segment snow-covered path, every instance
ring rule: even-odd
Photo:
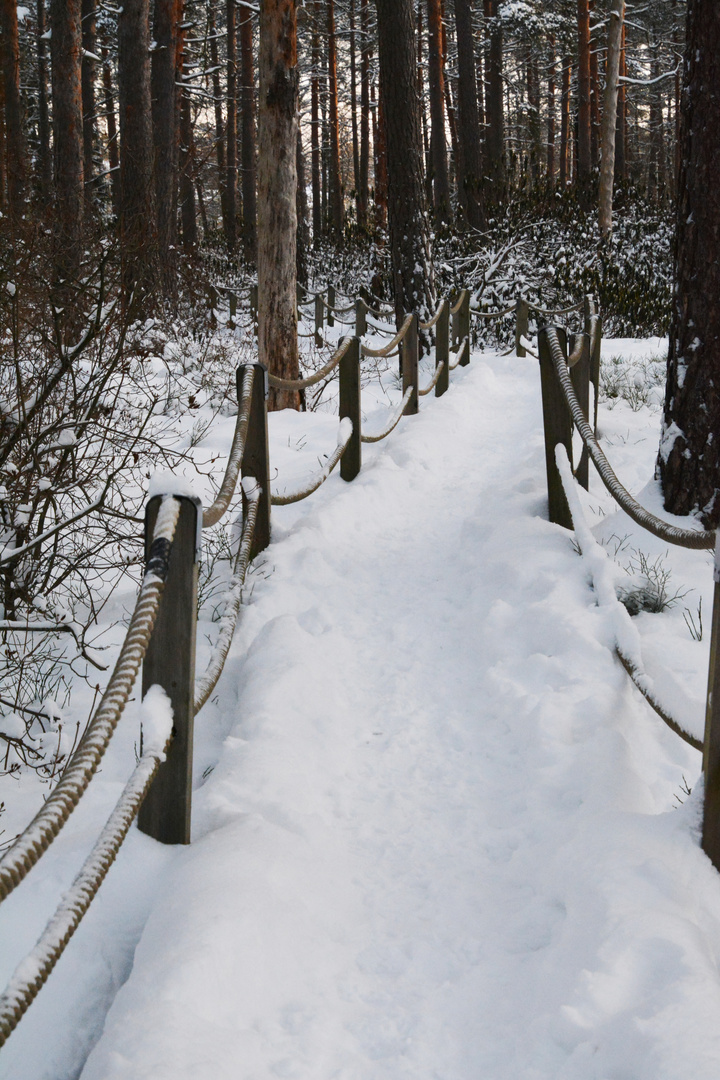
[[[351,486],[334,477],[310,501],[275,513],[273,546],[242,619],[218,698],[200,718],[199,770],[207,774],[196,794],[194,843],[172,857],[134,957],[133,969],[109,1012],[104,1033],[82,1070],[82,1080],[411,1080],[717,1080],[720,1075],[720,880],[696,845],[695,798],[672,810],[682,775],[695,781],[700,757],[663,727],[636,695],[610,649],[611,637],[569,535],[546,520],[536,363],[488,356],[457,372],[450,392],[367,454],[363,472]]]

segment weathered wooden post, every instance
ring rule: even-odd
[[[236,324],[237,306],[237,293],[232,289],[228,290],[229,314],[229,327],[234,328]]]
[[[453,351],[457,353],[463,342],[467,341],[466,349],[460,362],[460,366],[467,366],[470,361],[470,295],[467,289],[463,289],[455,306],[452,310],[452,333]]]
[[[323,332],[324,322],[324,305],[322,293],[318,293],[315,297],[314,306],[314,323],[315,343],[317,347],[321,347],[324,342]]]
[[[579,357],[570,369],[570,376],[576,396],[587,420],[589,409],[590,361],[590,340],[587,334],[572,334],[569,343],[569,352],[572,356],[580,347]],[[577,480],[585,490],[589,490],[589,458],[587,448],[583,445],[580,460],[575,473]]]
[[[418,314],[413,312],[408,329],[400,345],[400,357],[404,395],[410,386],[414,389],[405,407],[403,415],[412,415],[418,413],[418,373],[419,351]]]
[[[258,284],[253,284],[250,289],[250,307],[254,334],[257,338],[258,332]]]
[[[365,299],[361,296],[356,299],[355,306],[355,335],[361,339],[367,332],[367,307]]]
[[[340,462],[341,477],[347,481],[352,481],[359,473],[361,466],[361,391],[360,368],[360,340],[355,336],[351,340],[349,345],[339,364],[339,415],[341,420],[347,417],[352,421],[353,433]]]
[[[714,567],[714,592],[707,696],[703,752],[704,800],[702,838],[702,847],[716,868],[720,871],[720,528],[716,545]]]
[[[142,692],[143,697],[152,685],[159,684],[169,697],[173,712],[172,740],[168,748],[165,762],[161,764],[139,812],[138,826],[142,832],[165,844],[186,844],[190,842],[191,828],[195,653],[197,615],[197,587],[202,519],[202,507],[199,499],[183,496],[173,496],[180,501],[180,512],[170,553],[165,586],[154,628],[143,663]],[[151,542],[156,519],[163,495],[149,499],[146,511],[145,532],[145,562],[152,569],[155,546],[167,544],[162,540]]]
[[[435,396],[440,397],[446,392],[449,386],[449,302],[444,300],[435,328],[436,339],[435,344],[435,351],[436,369],[442,362],[444,366],[435,387]]]
[[[327,324],[329,327],[334,326],[334,309],[336,305],[336,290],[334,285],[329,284],[327,288]]]
[[[549,520],[566,528],[572,528],[572,520],[563,489],[562,482],[555,460],[555,446],[561,442],[565,447],[572,466],[572,420],[556,375],[546,327],[539,329],[538,338],[545,445],[546,469],[547,475]],[[563,354],[567,359],[567,338],[564,329],[556,328]]]
[[[594,409],[593,428],[597,435],[597,422],[600,376],[602,334],[602,322],[600,314],[595,314],[590,321],[590,341],[591,345],[590,360],[590,380],[594,387]]]
[[[252,559],[269,545],[271,528],[267,412],[267,401],[269,390],[267,371],[264,365],[257,363],[237,367],[237,387],[238,401],[242,400],[242,387],[245,371],[249,368],[254,368],[253,391],[241,471],[242,478],[250,477],[255,479],[261,491],[250,558]],[[243,512],[245,517],[247,513],[247,500],[243,491]]]
[[[529,329],[529,306],[526,300],[522,297],[518,297],[516,303],[515,340],[515,349],[517,357],[525,357],[527,353],[525,348],[522,344],[522,339],[527,338]]]

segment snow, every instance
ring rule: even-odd
[[[440,400],[430,397],[381,444],[363,446],[363,469],[350,485],[335,472],[309,500],[273,510],[273,542],[251,568],[236,636],[215,694],[196,719],[193,844],[166,849],[133,830],[99,895],[38,1000],[0,1055],[1,1080],[263,1080],[275,1077],[354,1080],[716,1080],[720,1072],[720,879],[698,846],[701,756],[662,724],[631,684],[614,655],[615,627],[606,610],[634,549],[665,559],[678,585],[695,591],[668,611],[631,620],[649,676],[666,669],[702,713],[709,641],[690,638],[681,611],[700,597],[709,624],[713,588],[711,555],[667,549],[615,509],[598,480],[578,496],[597,557],[598,592],[569,532],[548,523],[537,361],[475,353]],[[0,975],[9,976],[73,876],[133,767],[140,708],[123,718],[98,778],[47,856],[3,906],[0,922]],[[655,513],[661,502],[652,471],[659,435],[659,411],[622,402],[599,409],[604,448],[624,484]],[[335,441],[337,413],[273,413],[269,420],[271,473],[290,486],[306,478]],[[380,430],[402,393],[390,368],[379,384],[364,385],[363,429]],[[643,358],[650,344],[604,342],[604,354]],[[233,421],[225,416],[201,448],[229,447]],[[198,671],[203,670],[214,625],[206,618],[198,640]]]

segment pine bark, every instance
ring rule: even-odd
[[[226,0],[226,81],[227,95],[226,188],[227,211],[225,225],[225,237],[228,250],[231,254],[235,253],[237,238],[237,81],[236,58],[236,0]]]
[[[4,95],[5,131],[5,159],[7,190],[7,209],[12,217],[19,220],[24,214],[27,176],[27,157],[23,121],[23,112],[20,88],[20,62],[17,5],[16,0],[0,0],[0,33],[1,37]]]
[[[561,119],[560,159],[559,164],[559,177],[561,189],[564,191],[571,178],[570,162],[571,140],[571,105],[570,100],[571,92],[572,60],[570,56],[564,56],[562,64]]]
[[[149,48],[149,0],[125,0],[118,19],[118,76],[120,116],[121,235],[124,285],[127,298],[134,290],[141,294],[151,292],[156,284],[156,226],[154,193]]]
[[[442,225],[450,220],[450,200],[443,100],[445,91],[442,58],[441,23],[441,0],[427,0],[428,30],[428,72],[431,126],[430,135],[433,202],[433,208],[436,225]]]
[[[698,509],[707,528],[720,524],[720,126],[716,120],[720,94],[720,24],[716,0],[688,0],[687,33],[683,79],[683,107],[680,121],[681,163],[677,214],[675,283],[663,430],[659,461],[666,510],[679,515]]]
[[[319,70],[320,64],[320,41],[319,32],[320,0],[315,0],[313,11],[313,28],[311,48],[311,169],[313,235],[315,246],[319,243],[323,228],[321,177],[322,164],[321,159]]]
[[[262,0],[260,15],[258,154],[258,358],[270,372],[283,378],[297,378],[299,372],[296,299],[296,183],[298,69],[297,64],[297,17],[295,0]],[[299,408],[299,393],[271,388],[269,408]]]
[[[617,121],[618,84],[623,23],[624,23],[625,0],[613,0],[609,18],[609,24],[606,69],[606,77],[601,134],[602,154],[599,189],[599,224],[601,236],[606,243],[609,239],[612,231],[613,185],[615,169],[615,152]]]
[[[182,0],[155,0],[153,30],[155,47],[151,55],[151,80],[155,199],[156,203],[158,248],[166,291],[172,293],[174,285],[174,248],[176,240],[175,189],[177,183],[178,153],[176,117],[177,99],[176,76],[176,59],[178,28],[182,13]]]
[[[590,77],[590,29],[588,0],[577,0],[578,66],[578,102],[577,125],[577,180],[581,190],[587,186],[592,171],[591,144],[591,100]]]
[[[331,219],[333,232],[336,238],[340,238],[343,232],[344,222],[343,193],[340,166],[339,116],[338,107],[337,58],[337,44],[335,26],[334,0],[326,0],[327,6],[328,74],[330,144],[329,178]]]
[[[52,160],[50,142],[50,126],[48,102],[48,73],[47,52],[45,35],[46,29],[45,0],[37,0],[36,13],[37,34],[36,39],[38,87],[38,191],[43,200],[49,199],[52,185]]]
[[[103,96],[107,134],[107,149],[110,172],[110,185],[112,210],[115,218],[119,219],[121,202],[118,136],[112,83],[111,64],[108,47],[103,45],[101,55],[103,66]]]
[[[93,58],[96,54],[96,0],[82,0],[81,31],[82,48],[81,79],[83,126],[83,151],[85,194],[88,204],[92,202],[94,192],[92,182],[95,172],[94,160],[97,134],[95,93],[95,62]]]
[[[255,68],[254,67],[252,9],[241,4],[238,13],[240,36],[242,89],[241,94],[242,120],[242,162],[243,234],[243,243],[246,261],[255,263],[257,247],[256,144]]]
[[[458,182],[465,192],[468,222],[473,228],[483,228],[485,223],[482,196],[482,169],[479,115],[477,93],[477,76],[474,49],[474,38],[472,24],[472,0],[455,0],[455,19],[458,57],[458,133],[462,154],[463,174],[458,176]]]
[[[358,195],[358,223],[361,228],[365,228],[367,224],[369,177],[370,145],[370,69],[371,47],[369,24],[368,0],[360,0],[360,23],[361,39],[360,84],[361,93],[360,106],[360,161]]]
[[[487,178],[487,195],[490,202],[499,203],[503,196],[505,167],[504,160],[503,58],[503,42],[502,25],[498,15],[498,0],[485,0],[485,13],[488,36],[488,56],[486,68],[486,130],[485,153],[485,174]]]
[[[626,151],[627,129],[626,84],[620,82],[618,89],[615,152],[615,180],[618,185],[624,183],[627,174],[626,165]],[[627,76],[625,44],[625,25],[623,20],[619,66],[619,76]]]
[[[554,39],[551,35],[548,40],[549,52],[547,106],[548,111],[547,130],[547,157],[546,162],[548,185],[553,188],[555,181],[556,104],[556,66],[555,43]]]
[[[420,115],[417,99],[406,89],[415,82],[415,52],[414,13],[412,0],[377,0],[379,59],[387,142],[388,212],[396,317],[399,323],[405,312],[428,313],[434,304],[434,287],[429,247],[429,234],[424,196]]]
[[[54,214],[54,237],[60,275],[70,277],[77,273],[82,235],[84,201],[83,134],[83,117],[81,83],[81,0],[52,0],[51,11],[52,34],[51,39],[55,201]]]

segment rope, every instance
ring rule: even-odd
[[[442,360],[436,367],[433,377],[429,384],[423,389],[418,390],[418,396],[424,396],[430,393],[437,383],[446,363]]]
[[[529,308],[538,314],[545,316],[557,316],[566,315],[574,312],[583,307],[584,301],[580,301],[573,305],[562,309],[552,310],[543,309],[526,300]]]
[[[654,710],[669,727],[686,742],[698,750],[703,751],[703,743],[689,733],[680,722],[659,701],[655,693],[652,681],[645,671],[641,659],[639,634],[627,610],[618,598],[608,572],[609,560],[606,552],[596,541],[585,520],[566,449],[561,443],[555,447],[556,462],[570,511],[577,540],[582,556],[589,564],[593,584],[598,600],[598,605],[608,609],[614,622],[616,654],[634,684]]]
[[[145,749],[105,826],[69,890],[64,896],[34,947],[19,964],[0,999],[0,1047],[4,1044],[46,981],[97,893],[114,860],[136,814],[165,756],[164,747],[171,734],[171,725],[167,723],[160,739]]]
[[[469,343],[466,338],[456,353],[452,353],[451,355],[455,355],[457,358],[454,363],[449,363],[449,371],[451,371],[458,367],[462,360],[464,352],[468,349]]]
[[[6,898],[37,862],[64,825],[85,791],[100,763],[128,699],[147,648],[155,621],[167,573],[168,561],[180,507],[179,501],[166,495],[160,506],[144,578],[119,656],[100,703],[80,742],[57,784],[39,811],[0,861],[0,901]]]
[[[203,511],[202,528],[211,527],[219,521],[227,510],[235,490],[242,463],[252,400],[252,395],[255,372],[254,366],[247,366],[244,370],[242,392],[233,440],[223,481],[217,496],[211,506]]]
[[[551,351],[553,364],[568,407],[576,427],[603,482],[612,496],[633,521],[666,542],[692,549],[710,549],[714,547],[716,538],[715,529],[710,531],[681,529],[657,517],[640,505],[629,493],[619,481],[598,443],[577,399],[559,341],[556,328],[547,326],[546,331]]]
[[[365,443],[377,443],[387,437],[397,425],[402,417],[406,406],[412,395],[414,388],[409,386],[406,390],[402,400],[386,427],[380,433],[373,435],[361,434],[361,441]]]
[[[324,467],[310,482],[305,488],[287,495],[272,494],[271,499],[271,505],[288,505],[303,500],[319,488],[330,475],[340,460],[352,437],[353,431],[352,421],[346,417],[341,422],[338,434],[338,445]]]
[[[450,314],[453,315],[459,312],[463,304],[464,299],[467,294],[467,290],[463,289],[461,291],[457,301],[455,305],[450,307]]]
[[[446,302],[444,298],[440,303],[435,313],[428,322],[419,324],[419,329],[424,330],[428,330],[435,326],[444,310]],[[418,392],[422,394],[422,391]]]
[[[400,329],[389,343],[383,349],[374,349],[362,344],[362,355],[374,357],[388,357],[404,338],[412,322],[413,314],[408,314]]]
[[[340,347],[326,363],[326,364],[311,376],[295,380],[284,379],[269,373],[268,379],[271,386],[287,389],[303,389],[315,385],[320,382],[336,368],[350,345],[352,338],[346,337]]]
[[[224,667],[235,630],[242,597],[242,591],[248,566],[260,499],[260,488],[256,485],[251,492],[245,491],[249,503],[246,521],[244,525],[239,552],[235,563],[233,576],[229,584],[223,614],[219,622],[218,638],[202,678],[197,681],[194,704],[194,715],[198,713],[213,692]]]
[[[391,336],[395,334],[395,329],[387,324],[382,324],[376,323],[366,318],[367,325],[372,329],[378,332]]]
[[[354,314],[355,310],[354,304],[344,308],[339,308],[331,305],[321,296],[321,300],[326,310],[333,313],[335,315],[344,315],[352,313]]]
[[[494,312],[485,312],[471,309],[470,314],[479,318],[486,319],[498,319],[516,311],[515,304],[500,311]]]
[[[524,335],[520,335],[519,345],[526,350],[526,352],[536,359],[539,359],[538,353],[534,349],[532,344]],[[578,352],[578,360],[580,354]]]

